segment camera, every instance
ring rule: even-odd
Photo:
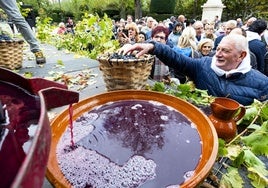
[[[123,32],[127,37],[128,35],[128,29],[123,29],[122,33]]]

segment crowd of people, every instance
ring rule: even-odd
[[[128,15],[126,20],[122,19],[114,23],[114,38],[119,40],[121,46],[130,43],[132,44],[146,41],[153,40],[152,32],[156,29],[163,28],[161,30],[168,29],[168,33],[163,32],[165,35],[165,43],[177,52],[193,58],[200,58],[206,56],[214,56],[217,48],[223,37],[228,36],[231,32],[240,34],[246,37],[249,43],[249,51],[251,59],[251,64],[253,68],[258,70],[267,76],[268,76],[268,65],[265,64],[265,56],[267,56],[268,37],[267,22],[264,20],[253,17],[249,18],[244,24],[240,18],[226,21],[222,23],[217,15],[213,21],[189,20],[188,22],[184,15],[179,15],[178,17],[172,16],[171,18],[161,21],[160,22],[151,17],[142,18],[134,21],[132,16]],[[186,81],[185,77],[170,74],[176,77],[182,82]]]
[[[62,22],[59,23],[58,27],[55,32],[56,33],[60,35],[65,34],[72,33],[70,34],[75,34],[75,29],[74,31],[75,25],[75,24],[73,20],[74,19],[71,19],[70,17],[68,18],[66,23]]]
[[[268,99],[268,64],[267,60],[268,38],[267,21],[262,19],[252,18],[248,19],[244,24],[240,18],[221,22],[217,16],[214,21],[209,22],[207,21],[193,20],[187,21],[183,15],[158,22],[150,16],[135,22],[130,14],[126,21],[122,19],[114,24],[114,30],[115,39],[118,39],[121,45],[120,53],[128,53],[136,50],[141,51],[136,55],[139,56],[147,52],[157,56],[151,74],[151,78],[158,81],[162,81],[168,77],[175,79],[182,83],[192,80],[195,84],[197,88],[207,90],[209,94],[214,96],[229,97],[236,100],[242,104],[247,105],[251,104],[254,99],[264,101]],[[144,40],[140,41],[139,33],[143,33]]]
[[[122,19],[113,22],[113,39],[118,40],[121,46],[121,52],[126,53],[136,50],[140,51],[137,56],[147,53],[152,53],[156,56],[150,77],[156,81],[171,80],[177,83],[184,83],[190,80],[194,81],[197,88],[207,90],[210,95],[228,97],[236,100],[242,104],[250,104],[255,99],[263,101],[268,99],[268,36],[267,21],[263,19],[259,19],[252,17],[243,22],[241,18],[221,21],[217,15],[213,21],[203,20],[186,19],[184,15],[174,16],[164,20],[158,21],[152,17],[144,17],[135,21],[132,15],[127,15],[126,19]],[[38,43],[30,29],[22,17],[14,0],[8,2],[0,0],[0,7],[4,9],[9,18],[14,22],[30,46],[31,51],[36,55],[37,63],[45,63],[45,59],[40,48]],[[66,23],[60,23],[56,33],[60,35],[68,33],[75,34],[75,24],[70,17]],[[11,14],[11,9],[16,9],[16,14]]]

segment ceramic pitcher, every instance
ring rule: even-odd
[[[219,138],[221,138],[225,140],[225,141],[229,141],[235,137],[237,133],[237,126],[236,122],[240,120],[245,114],[246,110],[244,106],[240,104],[236,101],[225,97],[217,97],[210,105],[212,113],[209,117],[209,118],[212,122],[217,132]]]

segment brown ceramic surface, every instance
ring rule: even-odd
[[[208,174],[212,167],[215,161],[217,155],[218,147],[218,139],[216,131],[213,125],[207,116],[202,113],[199,109],[187,102],[175,97],[161,93],[148,91],[126,90],[122,90],[120,91],[114,91],[94,96],[81,101],[73,106],[74,120],[81,116],[84,113],[99,105],[105,104],[108,102],[123,100],[135,99],[144,100],[152,100],[160,102],[164,104],[173,107],[190,119],[194,123],[196,124],[202,143],[203,141],[202,150],[202,156],[193,176],[179,187],[194,187],[198,185]],[[69,124],[69,118],[68,109],[65,110],[55,118],[51,124],[52,132],[52,140],[49,158],[49,161],[47,167],[47,177],[50,182],[56,187],[72,187],[65,178],[62,173],[58,164],[56,153],[56,148],[59,140]]]
[[[211,103],[211,107],[212,113],[209,117],[216,129],[219,138],[221,138],[227,141],[229,141],[235,137],[237,133],[237,127],[236,122],[240,120],[245,114],[246,108],[234,100],[228,98],[222,97],[217,97],[219,98],[215,98],[215,101]]]

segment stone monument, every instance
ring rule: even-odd
[[[222,2],[221,0],[209,0],[202,6],[201,6],[203,9],[202,17],[202,21],[205,20],[210,21],[214,21],[216,15],[217,17],[218,15],[220,21],[221,19],[222,12],[224,7],[225,9],[225,7]]]

